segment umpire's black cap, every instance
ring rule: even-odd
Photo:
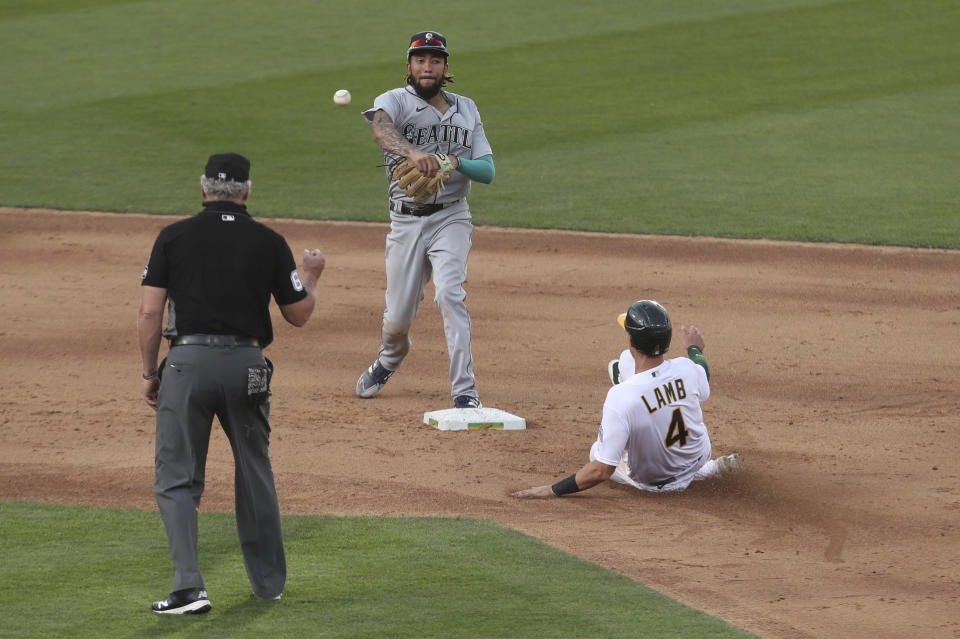
[[[410,44],[408,50],[408,57],[415,52],[424,51],[436,51],[442,54],[445,58],[449,55],[446,46],[447,42],[445,36],[435,31],[423,31],[414,34],[410,39]]]
[[[207,178],[222,181],[246,182],[249,178],[250,165],[250,161],[242,155],[235,153],[222,153],[211,155],[208,160],[205,169],[205,174]]]

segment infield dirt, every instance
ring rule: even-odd
[[[960,637],[960,383],[960,251],[513,230],[477,227],[467,286],[478,387],[483,403],[527,418],[525,432],[439,432],[421,423],[424,411],[449,408],[448,357],[431,285],[414,330],[411,356],[378,398],[362,401],[353,394],[357,378],[376,356],[383,303],[385,224],[333,223],[261,219],[286,236],[295,254],[319,246],[329,261],[318,288],[319,306],[308,326],[296,330],[274,313],[277,341],[266,352],[275,363],[272,456],[283,513],[298,514],[477,517],[490,519],[621,573],[763,637],[814,638]],[[175,218],[0,208],[0,353],[0,384],[0,499],[152,509],[153,413],[142,400],[136,328],[140,275],[158,230]],[[656,495],[609,484],[563,500],[517,501],[509,491],[555,480],[579,469],[595,436],[608,383],[605,366],[626,344],[615,317],[637,298],[656,298],[668,308],[676,325],[695,324],[705,336],[713,395],[704,408],[716,455],[740,451],[749,471],[734,479],[695,484],[685,493]],[[226,439],[217,428],[211,446],[204,503],[207,510],[233,510],[232,460]]]

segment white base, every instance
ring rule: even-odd
[[[460,409],[456,408],[425,412],[423,422],[440,430],[524,430],[526,426],[525,419],[496,408],[482,407],[484,408],[470,408]]]

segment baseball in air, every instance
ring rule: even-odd
[[[351,100],[351,95],[349,91],[345,89],[341,89],[336,91],[333,97],[334,103],[340,106],[345,106],[350,104]]]

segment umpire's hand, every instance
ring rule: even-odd
[[[311,250],[304,250],[303,255],[303,268],[305,272],[311,274],[318,280],[325,267],[325,257],[319,249],[313,249]]]
[[[155,410],[157,409],[157,401],[160,382],[159,377],[153,377],[152,379],[143,379],[143,398],[148,405]]]

